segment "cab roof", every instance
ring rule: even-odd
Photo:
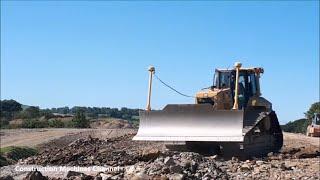
[[[240,68],[240,71],[257,72],[255,73],[264,73],[264,69],[260,67],[253,67],[251,68]],[[215,69],[215,71],[224,72],[231,72],[236,70],[234,69]]]

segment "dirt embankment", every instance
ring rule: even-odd
[[[113,118],[109,118],[103,119],[105,118],[102,118],[94,120],[90,123],[90,127],[92,128],[99,129],[128,129],[133,128],[133,125],[126,120]]]
[[[61,143],[64,145],[73,141],[79,138],[84,137],[90,135],[102,138],[121,136],[128,133],[135,132],[137,131],[134,129],[114,129],[110,128],[106,129],[101,128],[97,129],[84,129],[62,128],[45,128],[41,129],[0,129],[0,142],[1,148],[11,146],[24,146],[33,147],[42,146],[43,144],[50,145],[50,143]]]
[[[307,144],[309,144],[315,146],[319,146],[320,144],[320,138],[318,137],[309,137],[305,135],[301,134],[290,133],[284,132],[284,140],[287,146],[288,145],[289,147],[294,146],[303,146]]]

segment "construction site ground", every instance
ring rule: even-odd
[[[16,129],[14,130],[1,130],[1,147],[12,146],[28,146],[37,148],[40,152],[35,156],[20,160],[17,164],[1,167],[1,176],[11,176],[15,179],[22,179],[26,177],[29,172],[23,171],[17,171],[17,166],[22,167],[33,167],[37,165],[40,167],[55,167],[59,166],[72,167],[119,167],[124,169],[110,172],[104,171],[77,171],[85,174],[73,174],[73,176],[87,176],[88,179],[100,177],[104,179],[218,179],[319,179],[320,175],[319,169],[320,169],[319,149],[320,138],[310,137],[300,134],[284,133],[284,145],[280,153],[270,154],[264,158],[254,158],[247,160],[240,160],[236,158],[228,159],[227,160],[215,155],[206,156],[192,152],[187,152],[167,151],[163,143],[157,142],[140,142],[131,140],[136,132],[136,129],[26,129]],[[72,179],[72,173],[63,171],[39,171],[48,179],[58,178],[65,179]]]

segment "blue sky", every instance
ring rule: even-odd
[[[222,2],[191,2],[175,1],[171,2],[149,1],[128,2],[120,1],[111,2],[67,1],[60,2],[18,1],[13,2],[1,1],[1,99],[14,99],[24,104],[38,105],[42,108],[80,105],[85,106],[98,106],[145,108],[147,92],[147,67],[153,64],[156,68],[156,73],[165,81],[184,93],[192,95],[202,88],[211,86],[214,69],[231,67],[235,61],[241,61],[244,66],[261,66],[266,68],[261,80],[262,95],[272,102],[281,123],[303,117],[303,113],[309,108],[310,104],[319,100],[319,1],[291,2],[256,2],[252,1],[234,2],[230,1]],[[152,108],[161,108],[168,103],[194,103],[193,99],[183,97],[173,92],[155,80],[153,88]]]

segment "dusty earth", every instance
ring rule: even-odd
[[[92,122],[90,125],[91,128],[100,129],[120,129],[118,128],[124,129],[133,128],[133,125],[126,120],[114,118],[101,118]]]
[[[91,129],[54,128],[25,129],[1,129],[0,134],[0,139],[1,139],[0,143],[1,147],[14,146],[25,146],[34,147],[60,138],[61,137],[69,137],[67,138],[75,137],[76,139],[85,136],[89,134],[94,134],[99,135],[99,133],[106,134],[108,138],[119,135],[123,135],[121,131],[108,131],[111,129],[131,129],[132,125],[128,121],[120,119],[110,118],[102,118],[92,121],[90,124]],[[106,132],[96,129],[109,129]],[[127,131],[123,132],[127,134]],[[108,133],[112,132],[112,134],[108,134]],[[74,138],[71,139],[75,140]]]
[[[320,175],[320,158],[319,149],[320,138],[313,138],[298,134],[284,133],[284,146],[280,153],[276,154],[270,153],[266,158],[255,158],[242,161],[236,158],[225,160],[218,156],[206,156],[192,152],[187,152],[167,151],[163,143],[138,142],[130,140],[137,131],[133,129],[90,129],[85,130],[65,129],[46,129],[46,131],[40,130],[36,130],[25,132],[27,130],[15,130],[12,132],[1,132],[1,141],[4,140],[4,145],[21,145],[21,140],[14,140],[18,137],[12,137],[14,133],[19,136],[21,131],[22,137],[27,137],[26,142],[30,137],[30,144],[39,148],[38,155],[21,160],[15,165],[1,167],[1,176],[5,176],[9,175],[16,179],[32,179],[32,175],[39,178],[43,175],[42,179],[52,179],[56,178],[65,179],[319,179]],[[17,171],[17,168],[35,168],[35,164],[41,173],[37,172]],[[38,138],[37,134],[46,132],[49,134]],[[88,169],[71,169],[76,167],[85,167]],[[57,136],[51,135],[59,131]],[[61,170],[61,166],[69,168]],[[34,137],[40,139],[35,142]],[[114,166],[116,169],[109,169]],[[63,130],[67,132],[62,133]]]
[[[26,146],[33,147],[43,143],[45,143],[58,138],[65,136],[77,134],[77,135],[81,132],[91,131],[89,130],[91,129],[67,129],[63,128],[57,129],[49,129],[43,128],[45,129],[1,129],[0,134],[1,141],[0,142],[1,147],[14,146]]]

